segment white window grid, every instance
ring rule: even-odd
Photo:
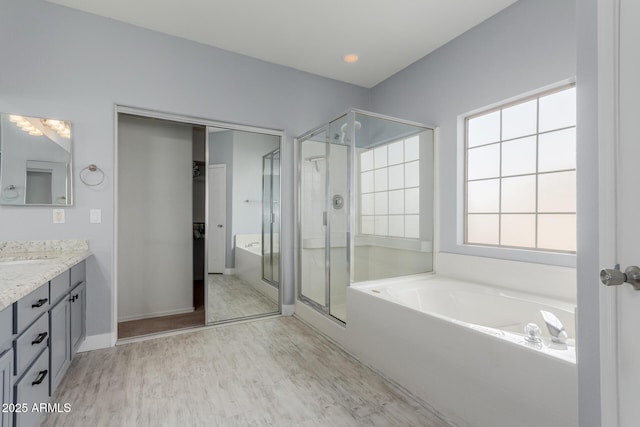
[[[359,202],[360,212],[359,218],[360,234],[411,239],[420,239],[420,172],[419,135],[382,144],[360,153],[360,198]]]
[[[518,249],[537,250],[548,252],[575,253],[575,249],[569,250],[540,247],[538,239],[539,221],[541,216],[555,215],[576,216],[576,210],[545,212],[539,212],[539,182],[541,176],[562,173],[573,173],[575,178],[576,168],[564,168],[547,171],[539,171],[539,146],[540,136],[553,133],[572,129],[576,130],[576,125],[561,127],[540,131],[540,114],[539,103],[540,99],[552,94],[575,88],[575,84],[571,84],[562,87],[547,91],[472,115],[465,118],[465,170],[464,193],[464,243],[468,244]],[[469,240],[468,211],[469,183],[497,180],[499,184],[498,201],[499,207],[497,212],[473,212],[472,215],[498,215],[498,244],[478,243]],[[503,147],[505,143],[523,140],[529,138],[535,138],[535,145],[536,161],[535,172],[529,173],[503,175],[502,171],[503,165]],[[530,211],[508,212],[503,211],[503,180],[507,178],[530,177],[535,177],[535,207]],[[505,109],[529,102],[536,100],[536,128],[534,132],[518,136],[514,138],[503,138],[503,130],[502,113]],[[535,215],[535,244],[530,246],[502,244],[502,223],[504,215]],[[470,151],[479,148],[489,147],[490,146],[500,147],[499,163],[500,174],[492,177],[469,179],[468,160]],[[500,111],[500,136],[498,141],[480,144],[469,148],[469,121],[479,117],[485,116]]]

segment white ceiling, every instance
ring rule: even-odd
[[[369,88],[382,81],[515,2],[517,0],[108,0],[46,0],[51,2],[209,45],[300,70]],[[344,63],[342,57],[349,53],[357,53],[361,59],[355,64]]]

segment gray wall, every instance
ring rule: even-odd
[[[338,82],[169,36],[37,0],[0,0],[0,39],[12,41],[3,45],[3,59],[0,75],[0,111],[32,116],[59,117],[71,120],[74,127],[75,206],[66,209],[66,224],[51,224],[51,209],[31,207],[0,207],[0,240],[18,240],[88,238],[94,255],[88,262],[87,314],[87,332],[90,336],[113,332],[112,308],[114,292],[114,103],[244,124],[285,130],[287,134],[283,149],[283,224],[293,224],[293,137],[325,121],[350,107],[364,108],[368,106],[369,92],[363,88]],[[293,229],[283,229],[284,284],[284,302],[293,305]],[[89,163],[95,163],[106,173],[106,182],[97,189],[78,184],[77,173]],[[90,208],[102,208],[102,224],[89,224]]]
[[[457,212],[462,200],[457,188],[462,171],[458,168],[458,117],[474,110],[574,77],[576,72],[575,0],[520,0],[505,10],[373,88],[371,110],[379,113],[439,126],[440,202],[440,251],[526,261],[535,261],[570,266],[575,265],[575,256],[549,257],[540,252],[504,250],[497,248],[478,248],[459,244],[458,224],[460,219]]]
[[[452,166],[459,164],[456,152],[458,143],[457,116],[547,85],[577,76],[578,116],[577,180],[578,190],[578,255],[575,261],[577,268],[578,329],[577,333],[578,349],[579,426],[600,426],[600,367],[598,271],[598,213],[597,42],[597,0],[520,0],[512,6],[372,89],[372,111],[414,120],[439,126],[440,202],[440,251],[476,255],[472,248],[461,247],[456,239],[457,211],[460,201],[456,196],[456,180],[461,172]],[[519,260],[519,256],[496,250],[482,255]],[[554,263],[572,265],[572,261],[554,259]],[[541,257],[540,262],[550,261]],[[531,259],[530,254],[522,260]]]
[[[118,213],[118,321],[122,321],[182,313],[193,310],[193,288],[192,181],[192,156],[193,140],[191,127],[173,123],[121,115],[118,121],[118,192],[119,196]]]

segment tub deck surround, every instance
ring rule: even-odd
[[[16,301],[30,293],[76,264],[89,257],[90,253],[87,240],[49,240],[45,241],[17,242],[0,242],[0,311]]]
[[[444,418],[456,426],[501,427],[577,426],[577,372],[575,360],[573,308],[569,303],[433,275],[416,275],[355,285],[349,288],[347,298],[350,319],[345,330],[344,347],[365,363],[400,385],[431,407],[437,408]],[[570,338],[569,346],[551,343],[539,309],[554,312],[564,323]],[[529,322],[535,322],[542,330],[543,344],[539,346],[526,343],[521,328]]]
[[[394,279],[393,285],[389,285],[388,281],[371,281],[356,285],[355,289],[428,314],[492,336],[540,353],[574,364],[576,363],[575,332],[575,305],[563,301],[526,293],[463,281],[434,274],[421,274]],[[544,323],[540,310],[552,312],[560,319],[568,335],[567,344],[553,343]],[[542,344],[532,344],[524,339],[524,328],[529,323],[535,323],[541,328]]]

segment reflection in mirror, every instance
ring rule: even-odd
[[[34,117],[12,115],[1,113],[0,118],[0,204],[11,205],[72,205],[72,184],[71,123],[67,121]]]
[[[280,218],[280,150],[277,149],[263,156],[263,177],[262,184],[263,188],[262,209],[263,224],[262,233],[262,279],[276,288],[279,284],[279,240]]]
[[[207,257],[208,278],[207,283],[207,323],[225,322],[232,319],[249,318],[279,312],[278,264],[279,260],[279,225],[271,221],[279,221],[280,167],[279,156],[280,136],[210,127],[208,131],[208,156],[207,179],[208,184]],[[267,276],[263,278],[263,269]]]

